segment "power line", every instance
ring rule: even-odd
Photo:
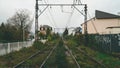
[[[55,27],[55,26],[51,20],[48,14],[46,13],[45,12],[47,19],[48,17],[49,22]]]
[[[61,6],[61,12],[64,13],[73,13],[71,12],[65,11],[63,10],[63,6]],[[72,7],[71,6],[71,8],[72,8]]]
[[[82,4],[82,1],[80,0],[73,0],[73,1],[74,4],[79,3],[77,4]]]
[[[82,4],[82,1],[80,0],[78,0],[78,3]]]
[[[75,7],[76,6],[81,6],[79,5],[84,6],[85,6],[85,11],[87,11],[86,7],[87,9],[87,5],[86,4],[82,4],[81,0],[74,0],[73,3],[74,4],[47,4],[46,0],[44,0],[45,4],[39,4],[39,6],[51,6],[49,7],[54,6],[73,6],[73,7],[77,9],[75,10],[78,10],[81,14],[84,14],[80,12],[82,11],[79,11],[80,10]],[[71,19],[74,11],[74,8],[71,14],[68,19],[68,23],[66,24],[66,28],[70,22]],[[54,24],[56,25],[54,18],[49,8],[48,8],[51,18]],[[85,21],[87,18],[87,12],[85,12],[86,14],[82,16],[85,16]],[[77,3],[79,4],[76,4]],[[87,27],[86,28],[87,30]]]
[[[66,26],[67,28],[69,25],[74,12],[74,9],[77,7],[70,6],[74,8],[73,9],[70,16],[69,16]],[[78,5],[79,3],[82,4],[81,0],[73,0],[73,4],[76,4],[78,1]]]
[[[74,12],[74,8],[73,7],[72,13],[70,15],[66,24],[66,27],[68,27],[70,23]]]
[[[52,22],[54,23],[55,27],[57,27],[56,23],[52,14],[50,10],[50,8],[48,8],[49,13],[51,17]],[[48,1],[44,0],[45,4],[47,4],[47,2]]]
[[[52,13],[51,13],[50,9],[48,9],[49,13],[50,13],[51,17],[52,20],[55,25],[56,28],[57,26]]]
[[[72,17],[74,12],[74,7],[72,5],[71,8],[73,8],[72,12],[71,13],[66,24],[66,29],[70,23]],[[75,0],[73,0],[73,4],[75,4]]]
[[[51,24],[55,27],[56,27],[51,20],[48,14],[46,12],[45,15],[48,19]],[[43,4],[43,0],[41,3]],[[40,13],[41,11],[39,8]],[[42,14],[43,13],[41,13],[41,14]]]

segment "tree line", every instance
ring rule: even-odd
[[[30,33],[31,28],[33,20],[33,17],[32,19],[28,10],[22,9],[23,10],[19,10],[15,12],[15,14],[8,19],[7,18],[7,22],[4,23],[3,21],[0,25],[0,41],[1,43],[6,42],[10,42],[23,41],[27,40]]]

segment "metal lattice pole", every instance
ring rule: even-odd
[[[35,40],[38,40],[38,8],[39,10],[38,5],[38,0],[36,0],[35,13]]]
[[[85,33],[83,34],[87,35],[87,4],[81,4],[83,3],[79,4],[80,3],[76,4],[75,3],[71,4],[38,4],[38,1],[40,0],[36,0],[35,13],[35,40],[38,40],[38,19],[40,15],[50,6],[73,6],[75,7],[73,8],[76,8],[76,10],[80,12],[85,18],[85,27],[84,30],[85,28]],[[78,9],[77,9],[77,7],[74,6],[82,6],[85,6],[85,14],[84,14]],[[40,14],[38,14],[39,8],[39,6],[46,6],[46,8],[44,8],[44,10],[40,12]],[[87,36],[86,37],[87,39]]]
[[[85,5],[84,10],[85,8],[84,12],[85,12],[84,22],[85,20],[84,28],[85,40],[85,42],[84,42],[86,46],[88,43],[88,37],[87,24],[87,5]]]

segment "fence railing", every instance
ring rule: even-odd
[[[106,34],[102,35],[89,35],[89,43],[87,44],[92,45],[94,45],[92,46],[102,51],[111,53],[114,52],[119,52],[120,54],[120,34]]]
[[[22,48],[27,47],[33,46],[32,45],[34,41],[23,41],[25,42],[20,42],[6,43],[0,43],[0,56],[3,55],[7,54],[14,51],[18,51]]]

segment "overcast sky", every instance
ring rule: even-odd
[[[63,28],[67,26],[70,27],[76,27],[80,26],[81,23],[83,23],[83,19],[84,20],[82,15],[77,11],[75,9],[74,12],[73,9],[70,7],[50,7],[52,8],[47,9],[39,18],[39,25],[43,25],[45,24],[55,27],[63,27]],[[35,9],[34,11],[35,4],[35,0],[0,0],[0,23],[2,22],[6,22],[6,20],[14,14],[17,10],[22,9],[27,9],[29,10],[31,15],[34,16],[34,13]],[[93,17],[95,12],[95,10],[99,10],[111,13],[116,14],[119,12],[120,12],[120,0],[81,0],[83,4],[84,3],[88,5],[88,10],[91,17]],[[49,3],[72,3],[72,0],[45,0]],[[61,12],[61,8],[64,10],[62,11],[68,12],[72,12],[73,11],[73,12],[73,15],[71,16],[71,13],[63,13]],[[79,8],[81,10],[83,10],[83,7],[76,7]],[[71,21],[70,19],[68,23],[68,20],[70,16],[71,18]],[[32,28],[33,31],[35,29],[33,28]],[[33,26],[34,27],[34,23]],[[52,13],[49,13],[50,12]]]

